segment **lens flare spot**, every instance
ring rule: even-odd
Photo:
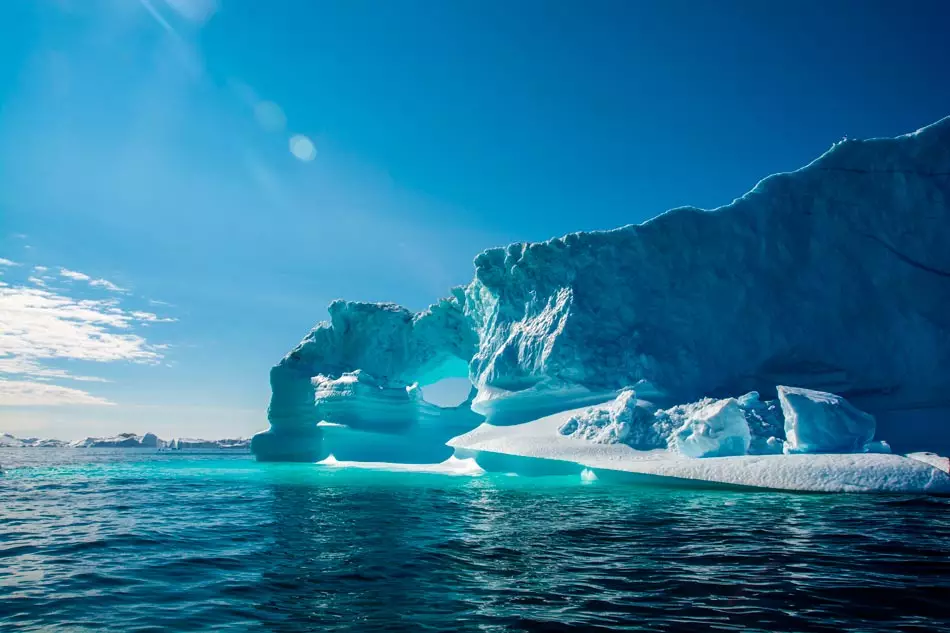
[[[316,156],[317,151],[312,141],[307,137],[303,135],[296,135],[290,138],[289,146],[291,153],[300,160],[305,161],[312,161]]]

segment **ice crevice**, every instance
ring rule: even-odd
[[[857,233],[878,243],[892,253],[899,259],[907,264],[923,271],[945,277],[950,278],[950,271],[941,270],[927,265],[911,257],[897,249],[884,239],[869,233],[859,232]]]

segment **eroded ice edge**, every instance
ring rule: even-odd
[[[950,133],[950,117],[897,139],[843,140],[803,169],[764,178],[751,192],[718,209],[676,208],[642,224],[487,250],[475,258],[475,280],[418,314],[397,305],[336,301],[329,306],[330,320],[319,324],[271,370],[270,430],[255,436],[251,448],[259,460],[321,462],[324,466],[471,474],[484,470],[532,474],[579,473],[586,479],[620,477],[634,481],[720,485],[807,491],[950,493],[950,440]],[[424,400],[423,387],[447,377],[467,377],[473,386],[467,401],[444,409]]]

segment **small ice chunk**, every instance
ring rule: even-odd
[[[840,396],[830,393],[778,385],[777,390],[785,420],[785,453],[848,453],[865,452],[865,447],[873,439],[876,425],[874,417],[857,409]]]
[[[710,401],[706,400],[673,408],[666,413],[682,418],[683,423],[670,437],[670,448],[684,456],[697,458],[747,455],[751,442],[751,435],[746,418],[736,398]]]
[[[768,438],[756,437],[753,432],[748,454],[755,455],[763,455],[782,454],[784,451],[784,441],[774,436]]]

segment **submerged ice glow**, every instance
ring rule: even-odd
[[[259,459],[316,461],[330,456],[353,461],[440,461],[452,454],[445,445],[472,450],[459,440],[485,420],[497,438],[561,412],[574,411],[550,430],[559,447],[618,444],[645,452],[661,449],[692,469],[756,454],[770,468],[814,464],[815,487],[837,467],[860,479],[861,461],[899,471],[935,470],[938,489],[944,473],[917,460],[866,453],[888,450],[872,442],[875,412],[946,406],[950,382],[950,127],[950,117],[900,138],[842,142],[799,171],[770,176],[730,205],[711,211],[677,208],[643,224],[484,251],[475,260],[475,280],[419,314],[391,304],[333,302],[329,322],[321,323],[271,371],[270,430],[254,438],[253,449]],[[454,409],[427,404],[418,385],[467,374],[474,387],[469,401]],[[783,453],[859,453],[858,458],[779,456]],[[561,450],[556,459],[582,463]]]

